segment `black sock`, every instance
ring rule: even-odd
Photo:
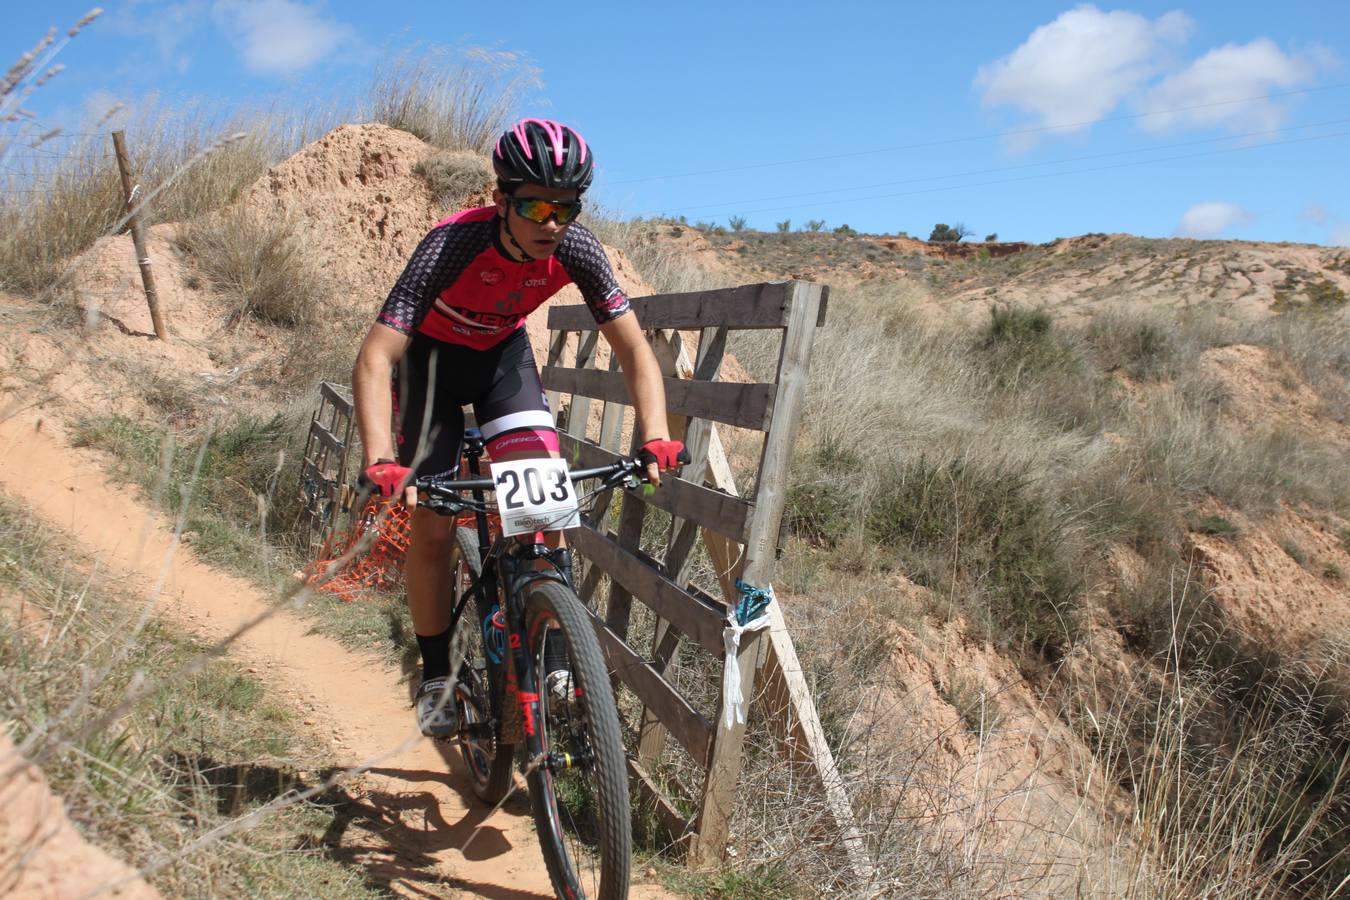
[[[423,666],[423,680],[448,676],[450,672],[449,649],[451,632],[448,627],[443,633],[431,636],[416,635],[421,654]]]

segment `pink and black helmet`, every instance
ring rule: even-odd
[[[581,193],[589,187],[593,174],[593,158],[584,139],[572,128],[555,121],[529,118],[518,122],[498,138],[493,154],[493,165],[497,177],[507,191],[524,184],[535,184],[553,188],[574,189]]]

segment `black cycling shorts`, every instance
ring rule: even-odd
[[[452,473],[458,468],[465,421],[463,407],[471,404],[490,456],[528,449],[541,456],[558,449],[558,440],[526,330],[520,327],[501,343],[485,351],[445,343],[416,332],[395,370],[392,383],[397,450],[400,464],[412,467],[418,476]]]

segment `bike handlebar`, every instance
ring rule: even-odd
[[[434,475],[420,477],[411,482],[421,495],[425,494],[427,499],[419,503],[436,512],[446,516],[467,510],[486,510],[486,504],[464,496],[461,492],[495,490],[495,482],[492,478],[454,479]],[[630,477],[643,480],[645,465],[636,458],[627,458],[606,465],[569,471],[569,478],[573,483],[598,477],[603,479],[604,487],[611,487]]]

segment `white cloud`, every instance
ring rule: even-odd
[[[290,0],[217,0],[212,13],[219,26],[240,47],[246,67],[257,73],[287,75],[311,66],[353,37],[355,31],[349,26],[323,17],[319,6]]]
[[[1088,122],[1103,117],[1162,69],[1171,46],[1185,39],[1192,27],[1191,19],[1177,10],[1152,20],[1128,11],[1104,12],[1091,5],[1082,5],[1035,29],[1027,40],[1009,55],[980,67],[974,82],[986,107],[1010,106],[1029,114],[1037,126],[1063,127],[1066,132],[1082,131]],[[1033,138],[1020,142],[1027,146]]]
[[[160,3],[155,0],[132,0],[112,13],[106,27],[119,34],[148,37],[155,43],[162,59],[167,61],[174,58],[180,45],[205,21],[209,6],[207,0],[184,0],[180,2]],[[177,65],[182,71],[185,56],[178,55]]]
[[[1200,128],[1223,126],[1235,131],[1275,130],[1284,123],[1288,104],[1280,99],[1264,99],[1265,94],[1291,90],[1313,83],[1325,58],[1325,52],[1316,50],[1301,54],[1287,54],[1266,37],[1244,45],[1230,44],[1211,50],[1182,71],[1167,77],[1145,94],[1139,104],[1140,110],[1151,114],[1141,120],[1142,127],[1152,131],[1191,127]]]
[[[1330,237],[1330,245],[1340,247],[1350,247],[1350,224],[1342,224],[1333,228]]]
[[[1176,230],[1176,235],[1181,237],[1204,238],[1215,238],[1231,228],[1250,223],[1254,217],[1237,204],[1224,202],[1202,202],[1194,205],[1185,212]]]

